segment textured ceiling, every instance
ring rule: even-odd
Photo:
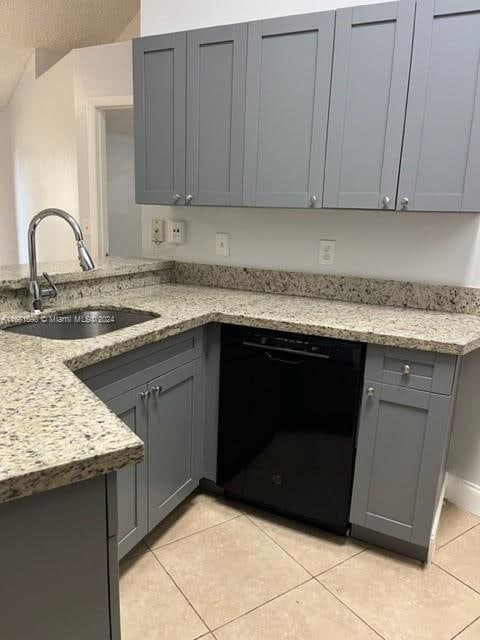
[[[118,36],[139,10],[140,0],[0,0],[0,106],[6,104],[30,56],[35,48],[45,48],[60,51],[66,51],[75,48],[111,42]]]

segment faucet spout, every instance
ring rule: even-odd
[[[40,222],[45,218],[51,216],[56,216],[61,218],[67,222],[73,231],[77,246],[79,263],[81,268],[85,271],[94,269],[95,265],[85,245],[82,230],[76,219],[68,213],[60,209],[53,208],[49,208],[41,211],[33,217],[29,225],[28,232],[28,245],[29,259],[30,281],[30,292],[33,298],[32,303],[33,309],[36,313],[40,313],[43,309],[43,299],[49,300],[56,297],[57,291],[47,274],[43,274],[48,284],[46,285],[41,285],[38,280],[36,245],[36,230]]]

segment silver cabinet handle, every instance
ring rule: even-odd
[[[310,200],[310,206],[314,207],[318,199],[316,195],[311,195]]]
[[[371,386],[369,387],[368,387],[366,392],[368,397],[373,397],[375,393],[375,388]]]
[[[384,196],[382,200],[383,207],[387,209],[390,204],[391,200],[389,196]]]
[[[160,385],[156,385],[151,388],[152,393],[156,394],[160,394],[162,391],[162,387]]]
[[[409,198],[407,197],[402,197],[400,201],[402,208],[407,208],[409,204]]]
[[[150,390],[148,390],[140,393],[140,398],[144,400],[145,400],[149,399],[151,394]]]
[[[193,199],[193,195],[189,194],[185,197],[185,199],[187,204],[190,204]]]
[[[405,375],[407,376],[411,374],[411,366],[409,364],[405,364],[403,368],[403,375]]]
[[[174,203],[177,204],[178,202],[182,197],[182,195],[178,193],[174,193],[173,196]]]

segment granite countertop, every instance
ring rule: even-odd
[[[478,316],[386,307],[291,296],[175,284],[162,285],[125,290],[115,294],[82,300],[81,307],[108,306],[139,309],[161,314],[158,318],[96,338],[76,341],[55,341],[0,331],[0,502],[32,494],[103,474],[140,460],[143,454],[143,444],[71,371],[155,341],[210,322],[234,323],[374,343],[463,355],[480,347],[480,320]],[[19,321],[4,313],[0,318],[0,323]]]
[[[91,280],[116,276],[121,276],[172,268],[174,262],[156,259],[138,258],[101,257],[95,259],[95,269],[85,272],[80,269],[78,260],[70,260],[61,262],[39,263],[37,269],[39,274],[46,272],[58,283]],[[16,264],[12,265],[0,266],[0,288],[21,289],[29,286],[29,264]]]

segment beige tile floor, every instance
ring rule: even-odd
[[[371,547],[205,494],[194,494],[122,561],[120,587],[123,640],[348,640],[480,640],[480,518],[461,511],[449,503],[444,506],[434,562],[429,566]]]

